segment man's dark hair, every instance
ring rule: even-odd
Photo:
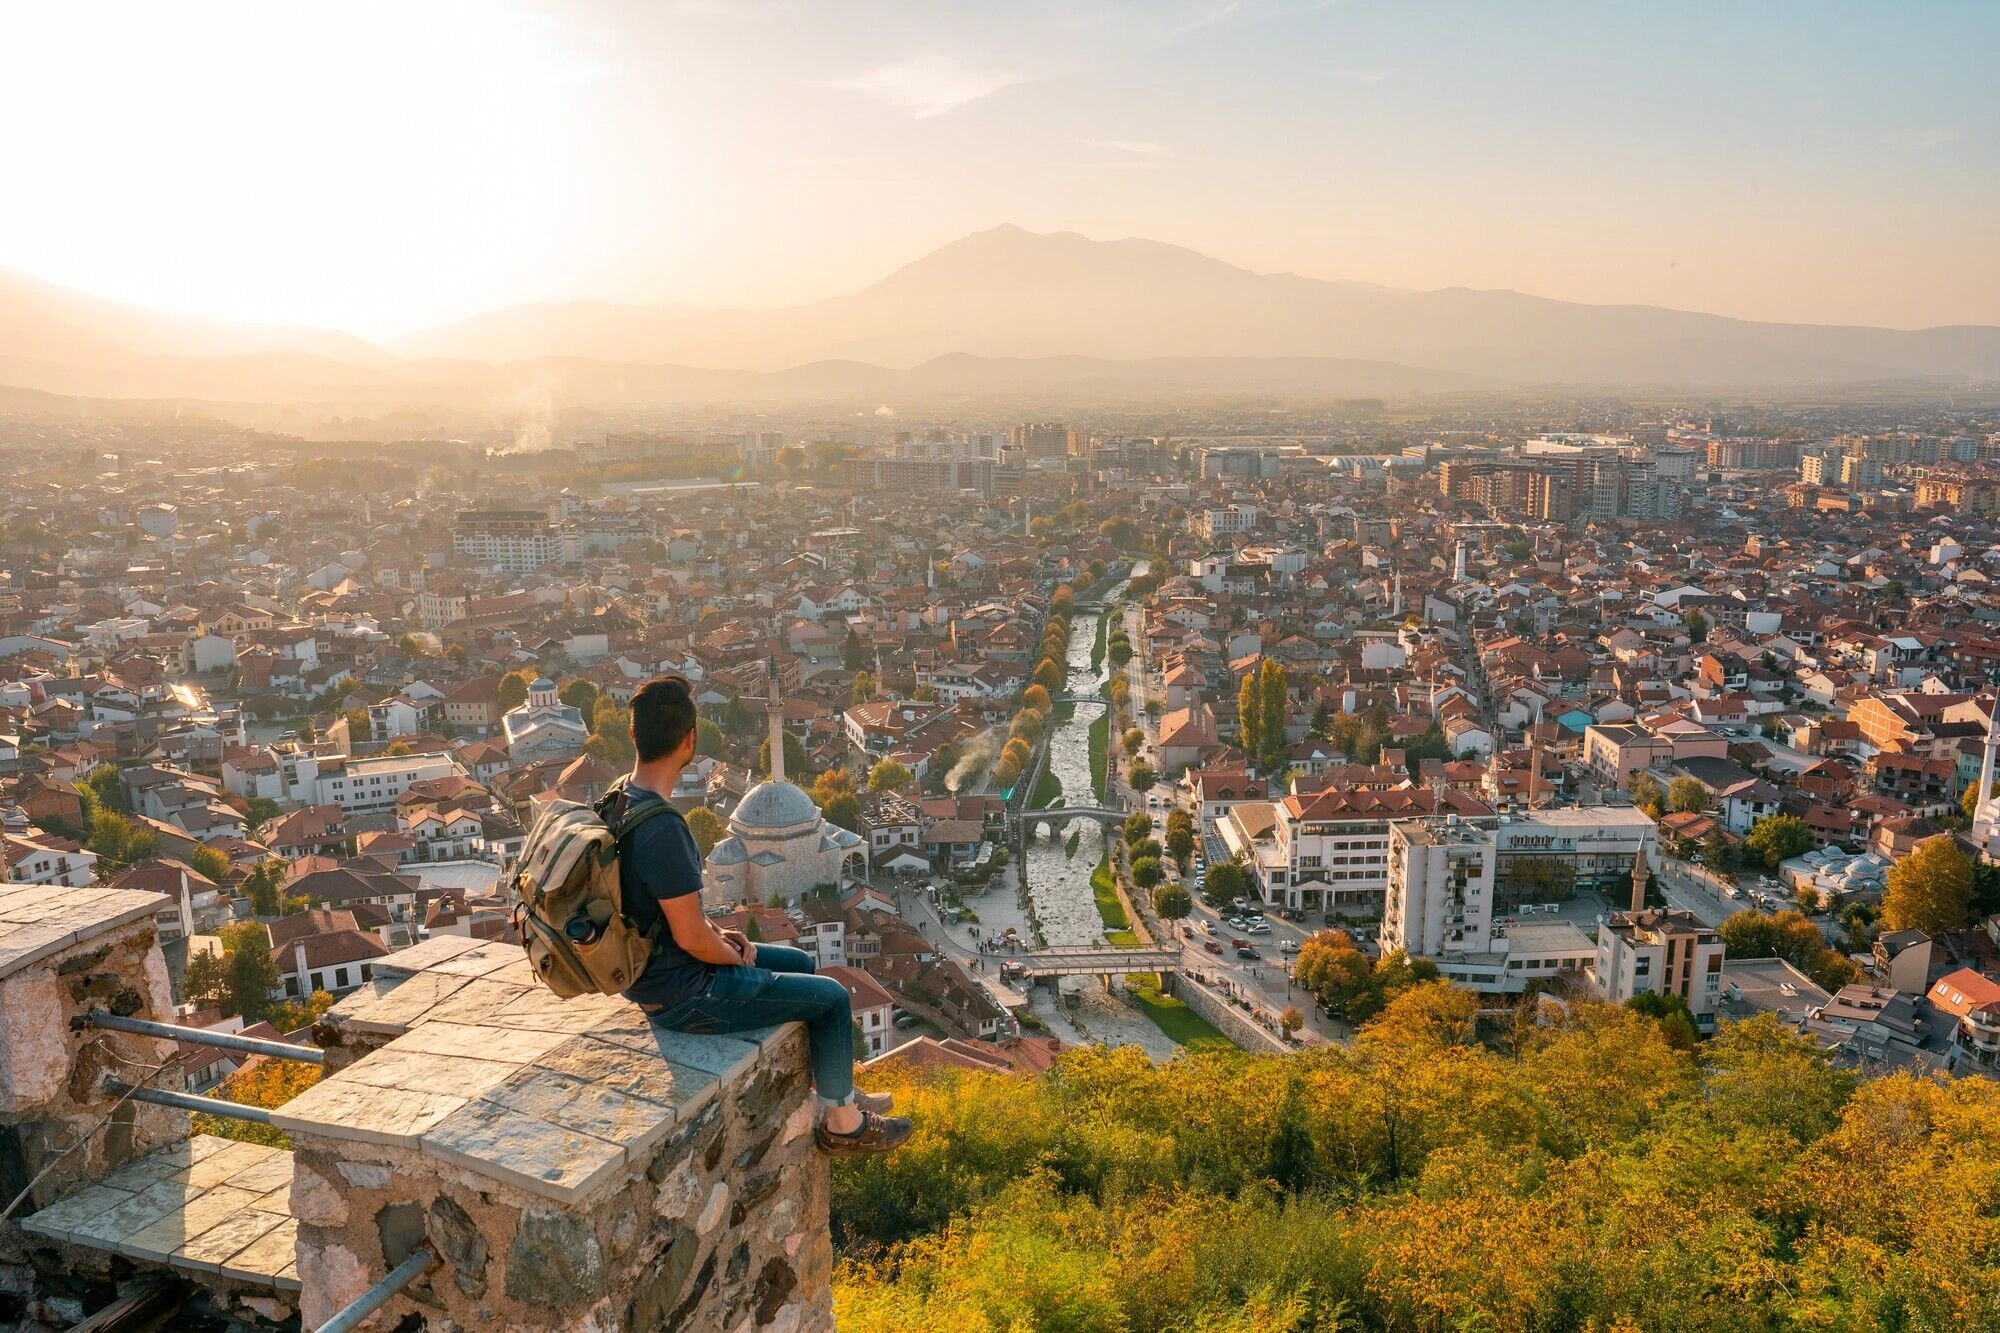
[[[668,674],[649,679],[634,694],[631,701],[631,735],[638,759],[646,763],[675,753],[698,724],[690,682],[680,674]]]

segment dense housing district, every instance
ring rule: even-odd
[[[624,704],[656,673],[686,675],[704,713],[697,758],[673,796],[702,843],[711,910],[760,938],[799,944],[853,993],[859,1058],[925,1068],[1041,1072],[1069,1044],[1138,1044],[1162,1058],[1188,1042],[1339,1044],[1401,988],[1438,976],[1498,1007],[1631,1003],[1699,1037],[1765,1013],[1859,1070],[1986,1076],[2000,1061],[2000,825],[1993,722],[2000,633],[2000,419],[1912,408],[1656,411],[1564,404],[1405,414],[1362,403],[1292,420],[1221,410],[1057,421],[783,417],[589,425],[548,449],[477,440],[320,444],[189,422],[86,423],[1,417],[0,843],[10,884],[149,889],[184,1021],[222,1031],[299,1032],[397,953],[442,935],[511,940],[506,872],[543,807],[597,798],[630,764]],[[208,1089],[241,1072],[246,1057],[184,1043],[188,1086]],[[1148,952],[1144,972],[1086,961],[1124,947]]]

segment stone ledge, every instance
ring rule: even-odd
[[[296,1266],[296,1225],[287,1202],[293,1177],[293,1155],[283,1149],[198,1135],[122,1167],[100,1181],[22,1220],[22,1230],[62,1243],[115,1253],[134,1260],[230,1279],[280,1292],[300,1290]]]
[[[405,1149],[504,1182],[557,1203],[574,1204],[647,1159],[678,1122],[697,1114],[716,1086],[737,1080],[787,1029],[769,1028],[732,1036],[701,1036],[657,1030],[629,1001],[603,995],[560,1000],[534,978],[518,945],[456,937],[435,937],[384,962],[370,986],[343,999],[325,1018],[335,1028],[387,1040],[273,1113],[273,1124],[294,1134]]]
[[[146,892],[97,888],[54,888],[38,885],[0,888],[0,978],[4,978],[74,945],[157,913],[168,901],[163,895]]]

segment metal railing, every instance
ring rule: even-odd
[[[109,1094],[135,1101],[263,1124],[270,1124],[270,1110],[190,1093],[132,1085],[116,1079],[106,1079],[103,1089]]]
[[[397,1294],[438,1262],[438,1256],[426,1245],[419,1245],[381,1280],[318,1328],[314,1333],[350,1333]]]
[[[229,1050],[312,1064],[323,1064],[324,1052],[317,1048],[190,1027],[119,1016],[95,1007],[80,1017],[82,1024],[96,1028],[186,1042],[215,1049]]]

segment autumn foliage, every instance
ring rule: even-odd
[[[208,1095],[231,1102],[270,1109],[281,1106],[318,1082],[322,1071],[318,1065],[258,1056],[227,1078]],[[290,1147],[289,1135],[274,1127],[233,1118],[198,1114],[194,1117],[193,1132],[281,1147]]]
[[[2000,1327],[2000,1262],[1989,1209],[2000,1179],[2000,1085],[1978,1078],[1942,1082],[1898,1075],[1860,1084],[1768,1018],[1730,1026],[1692,1051],[1676,1050],[1656,1021],[1627,1009],[1581,1003],[1474,1042],[1476,999],[1432,982],[1402,991],[1352,1045],[1279,1056],[1202,1052],[1156,1067],[1135,1048],[1073,1050],[1043,1079],[937,1074],[894,1088],[918,1131],[895,1155],[836,1164],[833,1213],[842,1255],[835,1291],[841,1325],[886,1333],[1195,1330],[1211,1333],[1458,1330],[1963,1329]]]

